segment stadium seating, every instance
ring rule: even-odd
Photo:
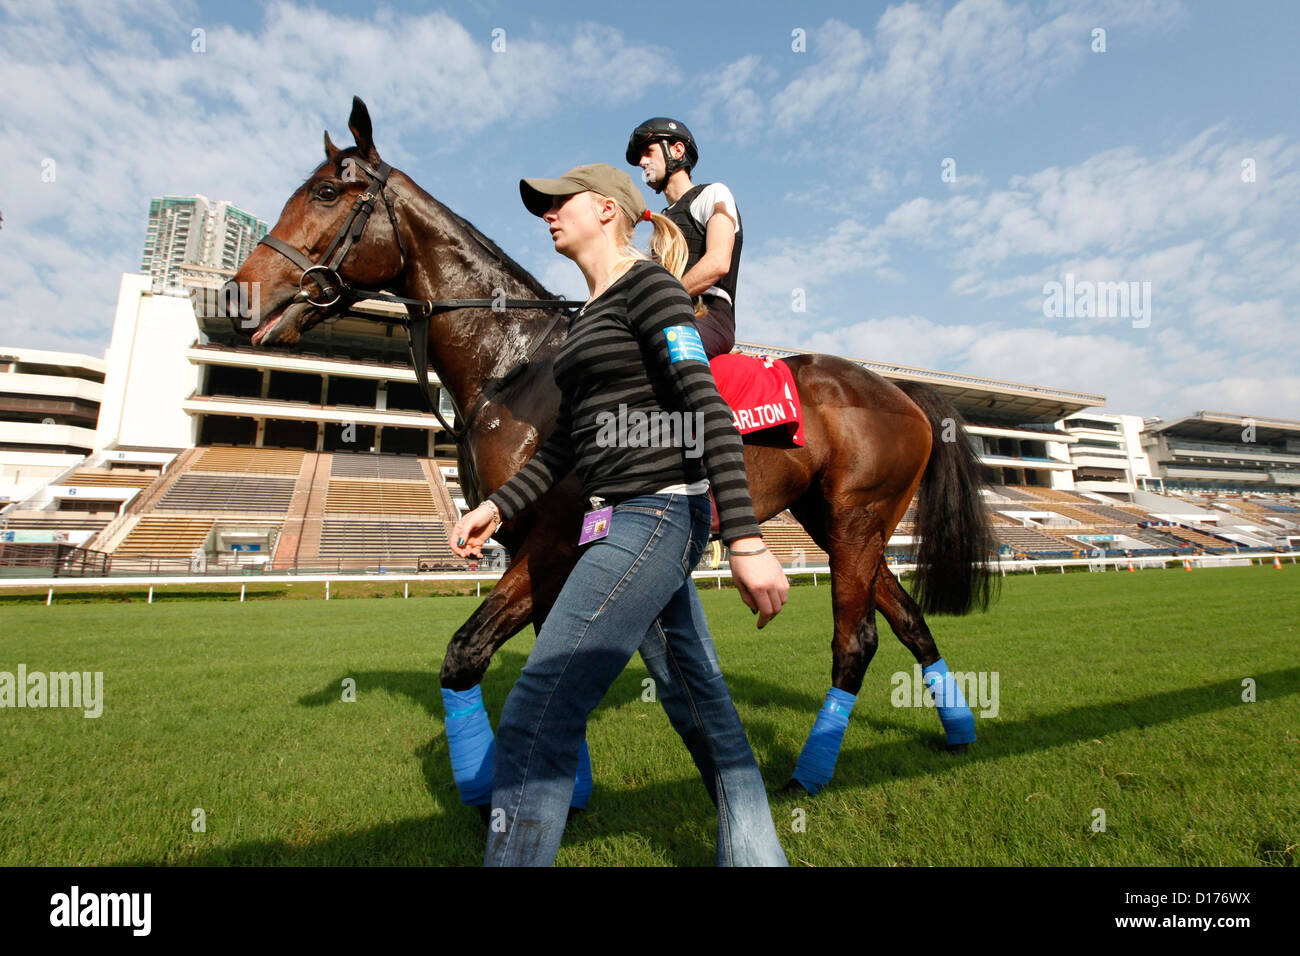
[[[1037,503],[1042,500],[1034,495],[1025,492],[1016,487],[1001,485],[988,485],[987,487],[997,495],[1013,501],[1025,501]]]
[[[1099,523],[1100,517],[1088,510],[1070,505],[1064,504],[1045,502],[1039,510],[1055,513],[1079,522],[1081,526],[1091,527]]]
[[[137,523],[113,552],[115,561],[118,557],[189,558],[193,551],[203,545],[215,523],[214,518],[188,517],[167,517],[145,514]]]
[[[331,513],[344,512],[361,514],[410,515],[438,515],[438,509],[427,482],[391,481],[368,481],[356,479],[330,479],[328,487],[328,494],[325,511]]]
[[[238,447],[222,447],[207,447],[189,470],[197,472],[226,472],[240,474],[273,474],[298,475],[305,452],[299,450]]]
[[[1147,515],[1139,508],[1128,509],[1097,504],[1082,506],[1085,511],[1097,516],[1103,520],[1114,523],[1129,524],[1135,523],[1135,518],[1140,515],[1145,519]]]
[[[1075,503],[1091,503],[1091,499],[1079,494],[1069,491],[1039,486],[1022,486],[1008,486],[1013,490],[1018,492],[1030,499],[1070,504]]]
[[[425,481],[426,477],[417,458],[406,456],[337,453],[332,454],[331,477],[413,480]]]
[[[1229,549],[1233,547],[1231,543],[1203,532],[1184,526],[1160,529],[1173,536],[1203,548],[1210,549]]]
[[[458,562],[448,544],[450,528],[445,522],[436,521],[327,520],[323,523],[318,557],[347,568],[386,563],[414,566],[420,556],[433,556],[437,561]]]
[[[98,531],[109,523],[110,517],[93,517],[88,514],[84,517],[61,517],[59,512],[38,512],[16,515],[9,515],[1,522],[6,529],[15,530],[68,531]]]
[[[1039,531],[1021,526],[996,525],[993,530],[996,538],[1002,543],[1009,546],[1014,550],[1029,553],[1059,552],[1077,550],[1082,546],[1076,543],[1070,543]]]
[[[191,474],[183,474],[156,505],[157,510],[267,512],[285,513],[293,493],[295,481],[282,478],[244,477],[216,474]]]
[[[159,476],[159,472],[144,472],[132,470],[121,470],[80,469],[72,475],[62,480],[61,484],[71,486],[128,487],[145,488],[152,484]]]
[[[807,565],[819,565],[828,563],[828,556],[814,543],[812,539],[802,527],[793,521],[770,520],[761,525],[761,534],[768,549],[784,564],[790,564],[800,560]]]
[[[456,519],[454,499],[464,497],[452,460],[349,452],[321,453],[291,449],[202,446],[179,454],[166,473],[124,469],[82,468],[60,482],[85,487],[137,487],[143,491],[114,521],[96,513],[24,512],[9,515],[8,528],[101,532],[86,545],[103,548],[121,539],[113,554],[119,568],[136,561],[187,558],[217,530],[228,531],[227,523],[276,516],[274,568],[414,566],[420,556],[451,565],[459,563],[446,545],[451,523]],[[999,544],[1018,552],[1035,554],[1090,550],[1093,546],[1072,536],[1098,533],[1123,537],[1126,548],[1148,550],[1231,550],[1235,544],[1214,535],[1214,529],[1176,526],[1139,527],[1151,518],[1149,510],[1120,500],[1108,505],[1094,497],[1037,486],[992,485],[984,501]],[[1170,498],[1185,502],[1191,498],[1267,528],[1281,541],[1286,527],[1300,525],[1300,500],[1293,496],[1177,495]],[[783,563],[826,564],[828,557],[787,511],[762,524],[767,544]],[[1026,524],[999,511],[1030,510],[1058,515],[1062,520]],[[917,508],[913,500],[894,532],[895,538],[908,538],[916,534]],[[901,554],[910,546],[900,543],[895,550]]]

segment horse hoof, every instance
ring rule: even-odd
[[[950,754],[957,755],[964,755],[968,752],[969,743],[961,743],[959,744],[947,745],[947,750]]]
[[[781,796],[793,796],[808,795],[808,791],[800,782],[792,778],[777,792]]]

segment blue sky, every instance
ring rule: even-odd
[[[695,181],[724,180],[737,196],[746,233],[737,306],[740,339],[1104,394],[1108,410],[1170,418],[1207,408],[1300,420],[1300,366],[1296,350],[1300,276],[1300,174],[1295,43],[1300,11],[1294,4],[1185,2],[810,4],[531,4],[181,3],[135,0],[121,3],[0,4],[0,214],[0,344],[101,353],[108,342],[120,273],[138,270],[150,196],[197,193],[228,200],[273,223],[285,199],[320,159],[323,128],[342,144],[352,94],[368,102],[381,155],[482,229],[558,294],[582,294],[582,278],[518,201],[518,177],[555,175],[583,161],[620,163],[629,130],[648,115],[674,115],[689,124],[702,148]],[[1045,287],[1070,275],[1076,283],[1123,283],[1150,290],[1146,315],[1045,316]],[[192,30],[204,29],[205,51],[193,51]],[[1105,29],[1105,52],[1095,51],[1094,29]],[[504,50],[493,52],[493,30],[504,30]]]

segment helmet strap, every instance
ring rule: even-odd
[[[665,162],[665,175],[658,185],[651,185],[656,193],[663,193],[667,186],[673,174],[680,169],[690,170],[685,157],[678,159],[673,156],[671,145],[675,141],[664,135],[655,141],[660,143]]]

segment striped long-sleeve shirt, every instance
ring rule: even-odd
[[[692,302],[679,281],[657,263],[641,260],[575,317],[553,367],[563,397],[555,431],[524,467],[490,497],[507,521],[538,500],[575,465],[587,496],[600,496],[608,504],[708,477],[718,509],[723,541],[759,535],[744,469],[742,444],[730,410],[718,393],[707,360],[688,346],[695,329]]]

